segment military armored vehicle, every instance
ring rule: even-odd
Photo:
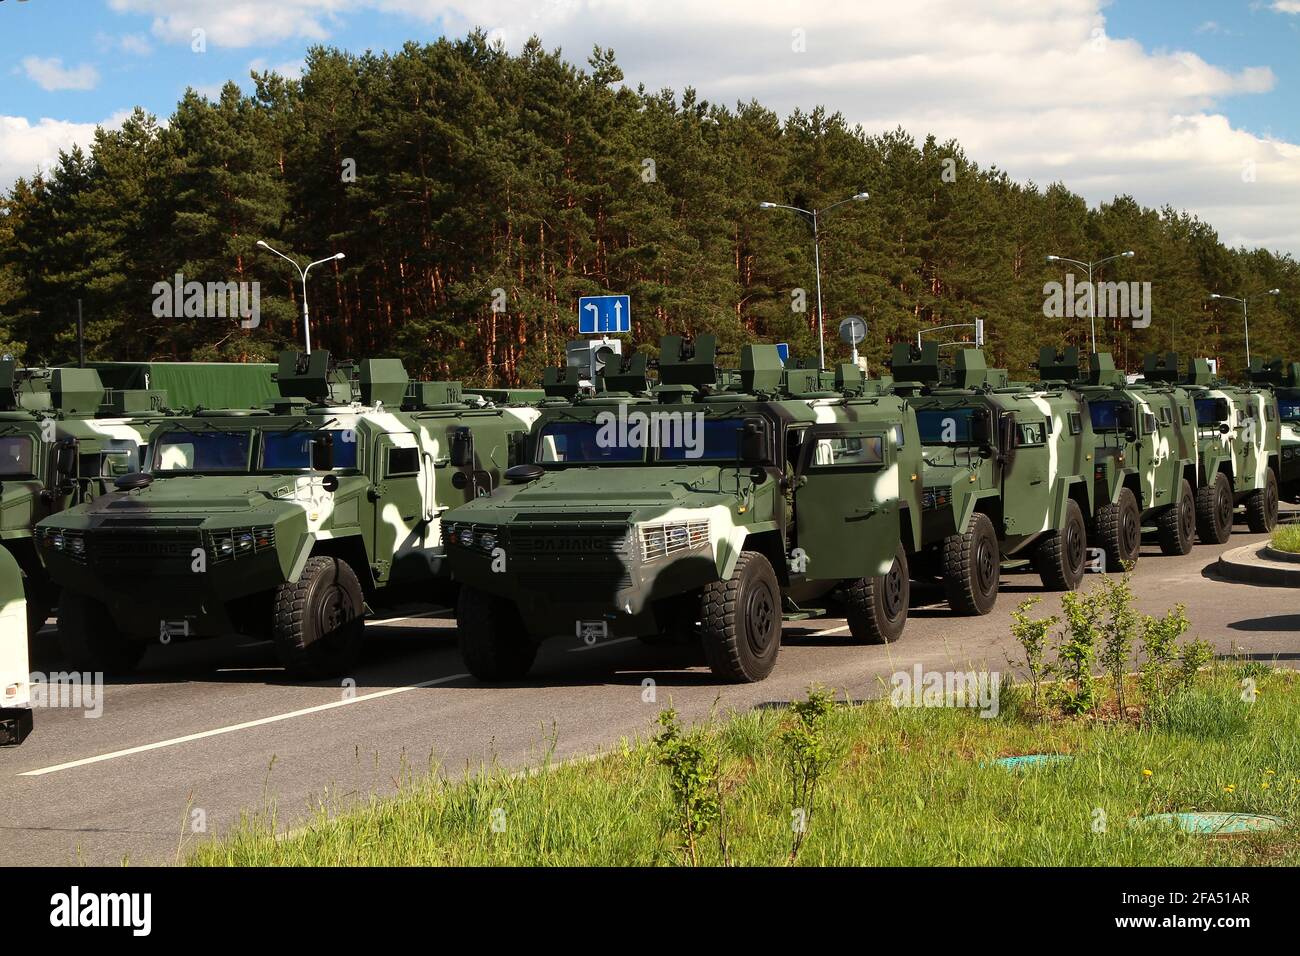
[[[1144,382],[1131,385],[1108,353],[1095,353],[1090,357],[1088,377],[1080,378],[1078,349],[1040,351],[1039,370],[1045,380],[1068,382],[1084,398],[1095,439],[1093,479],[1096,509],[1089,540],[1104,552],[1106,570],[1119,573],[1137,562],[1144,530],[1153,527],[1163,553],[1171,555],[1189,554],[1195,540],[1198,445],[1193,401],[1187,392],[1171,384],[1177,377],[1177,356],[1147,356]]]
[[[1279,479],[1279,499],[1292,503],[1300,503],[1300,362],[1284,363],[1282,359],[1273,359],[1265,364],[1253,359],[1247,374],[1248,381],[1254,386],[1271,388],[1276,396],[1280,426],[1281,449]]]
[[[10,552],[0,550],[0,746],[19,745],[32,731],[32,718],[26,601],[24,593],[24,575]]]
[[[953,367],[941,367],[937,344],[928,341],[921,348],[896,342],[892,356],[893,389],[915,409],[924,453],[922,534],[915,566],[942,581],[949,605],[961,614],[987,614],[996,602],[1003,563],[1034,566],[1048,590],[1074,590],[1082,580],[1087,561],[1087,522],[1093,518],[1093,458],[1095,439],[1083,402],[1066,388],[1009,384],[1006,371],[988,368],[980,349],[957,351]]]
[[[44,517],[103,494],[116,477],[139,470],[142,453],[154,428],[165,418],[165,394],[155,391],[105,390],[95,370],[72,368],[20,368],[10,359],[0,363],[0,541],[21,567],[27,586],[27,602],[33,633],[42,626],[57,597],[33,538],[34,525]]]
[[[620,356],[589,389],[572,367],[548,370],[545,380],[549,395],[529,440],[529,461],[508,471],[502,488],[447,513],[445,525],[454,577],[462,584],[457,615],[461,651],[469,671],[484,681],[516,680],[530,671],[540,640],[566,634],[592,641],[621,636],[699,643],[714,675],[727,682],[753,682],[768,676],[778,657],[783,617],[805,619],[838,602],[844,606],[852,639],[864,642],[892,642],[905,628],[909,592],[906,551],[919,535],[919,445],[914,414],[902,401],[865,381],[860,370],[846,364],[833,373],[784,366],[775,345],[744,345],[738,371],[718,368],[715,337],[702,335],[692,342],[671,335],[662,339],[657,384],[651,384],[645,355]]]
[[[1277,398],[1268,388],[1234,386],[1215,378],[1206,359],[1193,359],[1181,384],[1193,400],[1196,411],[1199,463],[1196,507],[1198,539],[1204,543],[1224,543],[1231,536],[1236,509],[1243,504],[1248,525],[1254,533],[1270,531],[1277,523],[1281,460],[1281,429]]]
[[[149,642],[238,633],[270,638],[287,668],[309,678],[346,674],[361,654],[365,607],[429,593],[444,570],[440,514],[453,504],[491,493],[537,413],[533,409],[464,403],[458,382],[420,383],[411,390],[401,361],[380,359],[332,367],[328,351],[282,355],[278,373],[279,401],[267,409],[209,410],[167,421],[153,436],[146,471],[119,477],[111,493],[47,519],[38,528],[39,544],[54,581],[63,588],[58,633],[67,656],[87,669],[124,670],[134,666]]]

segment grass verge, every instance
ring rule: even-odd
[[[1078,865],[1163,866],[1300,864],[1300,675],[1221,665],[1142,722],[1089,718],[1035,719],[1020,687],[1005,690],[1000,715],[992,719],[954,708],[894,708],[885,702],[835,706],[826,717],[821,741],[834,768],[823,778],[797,861],[814,865]],[[435,774],[405,783],[399,794],[331,815],[322,809],[308,826],[278,838],[271,817],[249,818],[225,837],[199,846],[188,859],[194,865],[680,865],[691,860],[683,848],[669,776],[652,741],[636,741],[602,757],[523,777],[490,771],[450,781]],[[782,735],[790,732],[791,712],[765,709],[698,726],[695,742],[714,763],[722,819],[696,842],[701,864],[783,865],[791,858],[792,823],[798,817]],[[1291,824],[1282,830],[1231,837],[1204,837],[1133,823],[1139,816],[1191,810],[1248,812],[1283,816]],[[1031,753],[1069,754],[1072,759],[1013,772],[992,764],[999,757]]]

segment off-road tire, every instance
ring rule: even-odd
[[[538,645],[531,636],[516,606],[510,601],[465,585],[460,590],[457,606],[458,645],[464,665],[474,677],[484,682],[499,682],[517,680],[527,675],[537,657]]]
[[[1186,555],[1191,552],[1195,541],[1197,526],[1197,515],[1195,497],[1189,482],[1185,478],[1180,481],[1179,499],[1175,504],[1164,507],[1157,512],[1156,521],[1159,544],[1163,554],[1170,556]]]
[[[887,575],[864,577],[850,583],[844,590],[844,601],[850,634],[855,642],[863,644],[885,644],[893,642],[901,636],[907,622],[910,593],[910,578],[906,552],[900,544],[890,569]]]
[[[1086,572],[1087,554],[1086,524],[1081,509],[1075,499],[1067,499],[1064,524],[1060,529],[1046,533],[1037,544],[1035,554],[1035,564],[1045,589],[1053,591],[1072,591],[1078,588]]]
[[[65,665],[71,670],[113,673],[127,673],[135,668],[146,649],[146,642],[122,632],[115,623],[108,609],[103,603],[81,593],[64,589],[60,598],[58,628],[58,639]]]
[[[278,657],[291,674],[311,679],[345,676],[354,669],[363,651],[365,606],[363,591],[355,573],[345,560],[319,555],[309,559],[298,581],[281,584],[274,596],[272,638]]]
[[[1221,472],[1217,472],[1212,480],[1196,491],[1196,515],[1197,537],[1202,544],[1221,544],[1228,541],[1232,532],[1234,504],[1232,489],[1227,477]]]
[[[1105,554],[1106,570],[1110,572],[1122,572],[1127,564],[1136,564],[1140,554],[1142,530],[1141,525],[1141,514],[1137,500],[1131,489],[1125,487],[1120,489],[1116,503],[1099,506],[1095,519],[1096,541]]]
[[[758,552],[744,551],[739,557],[732,575],[725,581],[710,582],[701,592],[701,640],[706,659],[714,675],[727,682],[748,683],[762,680],[771,673],[779,653],[782,623],[782,600],[778,580],[767,558]]]
[[[1270,467],[1266,472],[1265,486],[1250,493],[1245,499],[1245,511],[1249,530],[1254,533],[1267,533],[1272,531],[1277,524],[1279,505],[1279,490],[1275,473]]]
[[[972,515],[965,533],[950,535],[942,542],[940,552],[940,573],[948,602],[954,612],[966,615],[984,615],[991,611],[996,601],[1000,580],[1000,552],[995,530],[989,517],[979,512]]]

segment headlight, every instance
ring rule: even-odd
[[[710,523],[708,519],[639,525],[639,536],[641,543],[642,558],[647,561],[684,551],[706,546],[710,540]]]
[[[464,527],[459,530],[457,537],[461,546],[468,548],[472,548],[474,543],[474,535],[471,527]]]
[[[62,551],[65,547],[65,537],[63,533],[59,531],[54,531],[50,533],[48,540],[51,546],[56,550]]]
[[[85,540],[77,536],[77,538],[66,538],[67,549],[71,554],[79,556],[85,553]]]
[[[481,548],[490,552],[496,549],[497,545],[497,538],[495,534],[490,533],[486,533],[480,536],[479,543]]]

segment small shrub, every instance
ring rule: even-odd
[[[1148,707],[1158,708],[1166,702],[1173,687],[1178,668],[1179,650],[1176,641],[1189,627],[1184,605],[1178,604],[1161,618],[1142,615],[1141,640],[1145,659],[1139,671],[1140,684]]]
[[[713,751],[707,734],[701,730],[683,731],[674,708],[670,707],[659,715],[658,722],[663,729],[654,739],[659,764],[668,769],[676,816],[674,827],[683,840],[692,864],[699,866],[698,841],[721,817],[721,799],[719,783],[719,758]]]
[[[1126,573],[1118,583],[1107,581],[1102,583],[1099,602],[1107,614],[1102,628],[1103,642],[1100,658],[1110,676],[1115,691],[1117,707],[1121,718],[1126,712],[1124,693],[1124,680],[1128,671],[1139,624],[1139,618],[1132,606],[1134,598],[1130,582],[1130,575]]]
[[[1025,668],[1029,678],[1032,703],[1036,709],[1041,709],[1041,682],[1051,674],[1051,665],[1043,660],[1048,636],[1059,619],[1054,615],[1037,619],[1031,618],[1030,613],[1040,602],[1040,598],[1034,597],[1021,602],[1012,614],[1012,635],[1022,647],[1025,660],[1018,662],[1012,661],[1012,665],[1019,664]]]
[[[790,782],[792,805],[792,839],[789,863],[795,862],[812,822],[819,782],[835,760],[825,734],[825,723],[834,706],[833,694],[823,688],[814,686],[809,689],[807,700],[791,703],[791,710],[795,719],[787,724],[779,737]]]
[[[1094,707],[1097,701],[1095,682],[1092,670],[1097,651],[1099,598],[1095,592],[1071,592],[1064,595],[1062,601],[1066,625],[1058,651],[1057,673],[1061,676],[1061,682],[1052,686],[1049,696],[1052,702],[1067,714],[1078,715]]]

